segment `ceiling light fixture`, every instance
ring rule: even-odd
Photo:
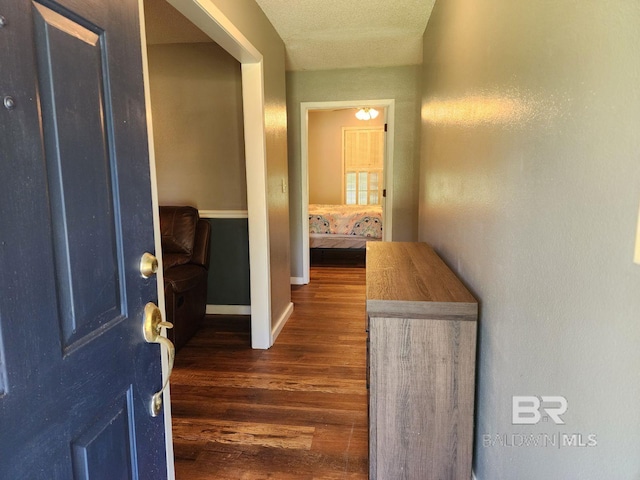
[[[368,120],[375,119],[379,114],[379,113],[376,109],[367,107],[363,107],[365,108],[361,108],[357,111],[355,115],[357,119],[362,120]]]

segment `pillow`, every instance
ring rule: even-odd
[[[365,216],[359,221],[355,223],[349,235],[354,235],[373,238],[382,238],[382,223],[379,218],[374,217],[370,216]]]
[[[322,215],[309,215],[309,229],[310,233],[314,234],[327,234],[331,233],[330,222],[327,218]]]

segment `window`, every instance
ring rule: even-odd
[[[373,205],[381,203],[381,183],[379,180],[381,177],[382,171],[350,171],[345,173],[345,204]]]
[[[344,203],[348,204],[371,205],[381,203],[383,183],[382,179],[384,150],[384,131],[382,127],[374,128],[343,128],[344,196]]]

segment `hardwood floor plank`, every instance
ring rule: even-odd
[[[315,431],[315,427],[278,425],[247,422],[238,422],[203,419],[196,421],[192,419],[178,419],[173,422],[174,435],[186,441],[202,443],[214,442],[228,444],[257,445],[278,448],[290,448],[310,451]]]
[[[249,421],[256,419],[266,423],[283,424],[314,425],[319,424],[350,425],[355,418],[366,421],[366,410],[367,400],[365,395],[354,398],[337,398],[327,399],[328,396],[291,394],[287,395],[259,394],[242,390],[228,391],[214,390],[210,392],[197,394],[179,393],[182,398],[177,402],[173,402],[175,414],[179,418],[219,418],[237,421]]]
[[[310,480],[367,479],[368,464],[365,309],[365,268],[343,268],[321,267],[312,269],[310,285],[292,287],[293,313],[273,347],[267,351],[250,349],[250,317],[207,317],[198,333],[177,355],[171,384],[176,479],[183,480],[247,479]]]
[[[286,449],[279,449],[248,445],[237,446],[237,445],[208,444],[196,463],[201,468],[218,472],[219,478],[236,479],[261,479],[265,478],[281,480],[320,479],[367,479],[366,474],[350,471],[345,462],[344,456],[340,454],[336,455],[317,451],[305,451]]]
[[[183,376],[174,384],[183,384],[201,386],[213,386],[247,388],[286,391],[317,391],[322,392],[356,394],[361,392],[366,380],[325,375],[304,375],[298,374],[294,376],[290,373],[282,373],[265,375],[265,371],[253,372],[216,372],[214,378],[209,371],[193,371]]]

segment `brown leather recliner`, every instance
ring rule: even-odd
[[[198,210],[188,206],[160,206],[160,220],[164,282],[167,320],[174,325],[173,329],[167,330],[167,335],[178,351],[196,332],[205,314],[207,299],[207,283],[209,264],[211,227],[209,222],[199,218]]]

